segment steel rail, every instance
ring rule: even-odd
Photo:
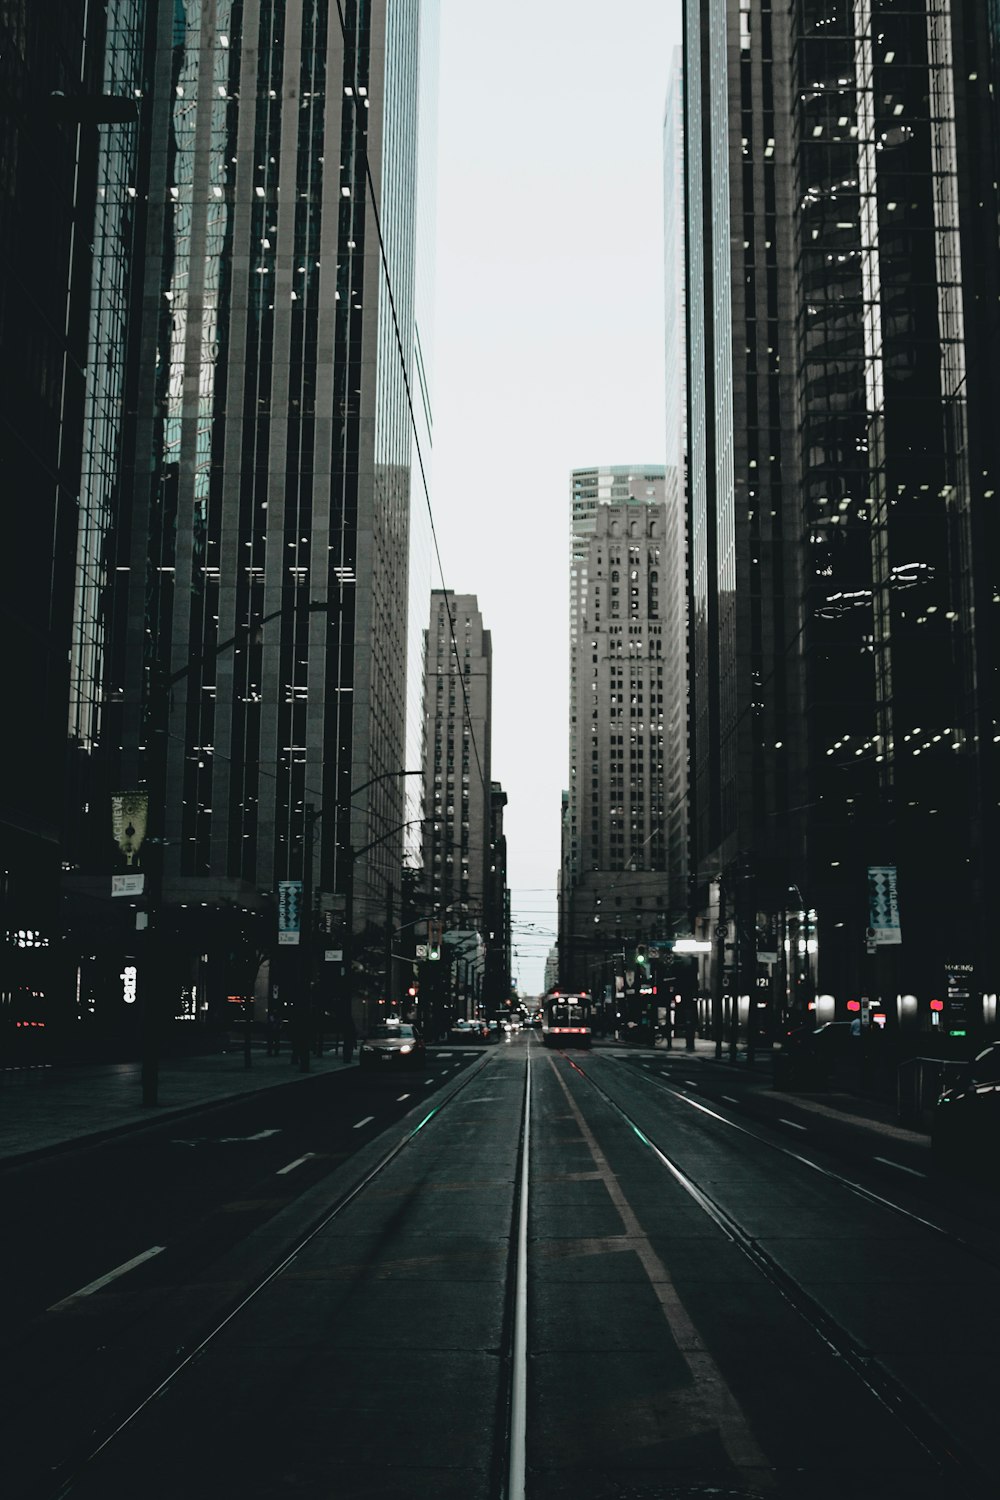
[[[640,1142],[653,1153],[676,1182],[771,1284],[802,1319],[908,1433],[910,1437],[941,1472],[943,1478],[962,1482],[968,1495],[991,1497],[996,1493],[996,1476],[985,1471],[979,1463],[906,1388],[773,1257],[721,1203],[643,1132],[635,1119],[586,1071],[564,1053],[563,1059],[630,1128]]]
[[[294,1248],[288,1252],[237,1301],[229,1310],[126,1415],[105,1430],[82,1457],[67,1461],[56,1480],[58,1487],[51,1492],[53,1500],[61,1500],[70,1494],[89,1466],[126,1431],[139,1416],[157,1399],[164,1394],[204,1351],[257,1297],[268,1286],[290,1266],[302,1251],[315,1238],[374,1182],[436,1115],[441,1113],[487,1065],[495,1054],[491,1050],[458,1076],[442,1101],[427,1111],[361,1179],[343,1193],[296,1242]]]
[[[739,1122],[728,1118],[710,1106],[652,1075],[637,1070],[635,1076],[651,1084],[656,1091],[668,1095],[776,1152],[791,1158],[865,1201],[889,1211],[934,1234],[973,1257],[993,1267],[1000,1267],[1000,1255],[976,1244],[955,1231],[947,1228],[834,1170],[824,1166],[783,1143],[763,1136]]]
[[[521,1157],[517,1206],[516,1258],[511,1376],[510,1423],[506,1500],[524,1500],[526,1467],[527,1393],[527,1298],[528,1208],[531,1107],[531,1042],[529,1038],[526,1054],[524,1099],[521,1135]]]

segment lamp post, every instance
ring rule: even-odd
[[[350,842],[346,847],[345,912],[344,933],[342,950],[347,1006],[351,1004],[353,951],[354,909],[354,868],[356,860],[389,837],[416,823],[428,821],[422,818],[408,820],[356,850]],[[338,810],[350,809],[350,803],[361,793],[377,783],[397,777],[424,776],[423,768],[412,770],[397,770],[380,773],[353,789],[346,803],[338,803]]]
[[[291,601],[257,620],[245,624],[230,638],[195,656],[176,672],[168,675],[156,657],[151,667],[148,700],[150,732],[149,804],[146,843],[150,847],[146,862],[146,964],[142,982],[141,1051],[141,1082],[143,1106],[155,1106],[158,1102],[162,975],[159,934],[163,903],[164,836],[166,789],[166,750],[171,689],[198,667],[214,661],[223,652],[277,618],[299,612],[328,614],[339,609],[339,604],[328,601]]]

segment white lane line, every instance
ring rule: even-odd
[[[451,1058],[454,1054],[450,1052],[439,1052],[435,1054],[435,1055],[438,1060]]]
[[[91,1295],[137,1266],[164,1251],[166,1247],[154,1246],[129,1260],[118,1267],[49,1307],[46,1311],[57,1311],[73,1304],[79,1298]]]
[[[424,1083],[425,1086],[429,1086],[435,1082],[435,1079],[431,1077],[425,1078]]]
[[[233,1136],[217,1138],[220,1143],[247,1142],[265,1139],[280,1133],[280,1129],[274,1128],[266,1129],[255,1134],[242,1137]]]
[[[899,1170],[922,1178],[926,1178],[928,1174],[883,1157],[875,1156],[874,1160]]]
[[[720,1097],[725,1101],[735,1105],[739,1105],[739,1101],[731,1096],[726,1096],[724,1095]]]
[[[405,1093],[402,1095],[397,1097],[397,1102],[402,1102],[411,1097],[410,1093]]]
[[[524,1500],[526,1477],[527,1318],[527,1250],[531,1097],[531,1077],[530,1060],[526,1058],[522,1153],[518,1217],[513,1342],[511,1369],[511,1400],[507,1500]]]
[[[802,1132],[806,1132],[808,1128],[799,1123],[783,1117],[779,1117],[779,1123],[783,1123]]]
[[[282,1168],[277,1170],[276,1175],[286,1175],[306,1161],[314,1157],[315,1153],[309,1152],[291,1162]]]
[[[698,1081],[688,1079],[684,1079],[683,1082],[688,1086],[694,1088],[701,1087]]]
[[[374,1116],[368,1115],[370,1116],[365,1117],[356,1123],[353,1127],[355,1129],[359,1129],[374,1120]]]

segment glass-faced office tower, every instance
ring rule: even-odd
[[[802,1010],[819,997],[824,1018],[866,998],[894,1019],[930,1025],[930,1001],[970,994],[967,1030],[993,1024],[998,976],[990,926],[997,899],[997,425],[996,419],[998,274],[996,8],[934,0],[805,0],[779,7],[762,0],[702,0],[687,7],[685,45],[686,266],[692,625],[692,905],[703,932],[719,935],[713,985]]]
[[[174,0],[142,7],[143,45],[132,84],[140,119],[127,179],[120,174],[121,142],[103,139],[98,202],[108,231],[126,251],[130,298],[120,420],[112,457],[95,430],[82,494],[70,729],[80,774],[70,889],[83,901],[111,868],[109,797],[119,791],[146,787],[164,836],[164,899],[187,910],[194,951],[208,951],[193,914],[264,910],[282,881],[307,879],[333,951],[351,884],[359,955],[392,906],[406,835],[407,657],[426,605],[426,591],[407,608],[411,553],[427,506],[411,482],[414,429],[409,402],[430,418],[425,361],[417,358],[416,304],[430,221],[420,208],[432,118],[436,0]],[[109,278],[98,263],[94,276],[93,378],[117,356],[118,327],[100,320]],[[130,19],[120,5],[108,13],[109,57]],[[315,831],[313,868],[304,870],[307,817]],[[155,754],[159,714],[166,728],[163,755]]]

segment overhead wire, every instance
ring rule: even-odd
[[[396,304],[367,145],[367,128],[359,128],[364,169],[379,248],[381,264],[386,286],[412,433],[413,446],[416,453],[438,569],[463,698],[464,712],[484,797],[489,795],[472,718],[467,686],[459,655],[454,619],[444,572],[422,450],[413,405],[408,366]],[[364,126],[366,112],[356,90],[350,95],[359,126]],[[349,44],[342,0],[336,1],[346,58]]]

